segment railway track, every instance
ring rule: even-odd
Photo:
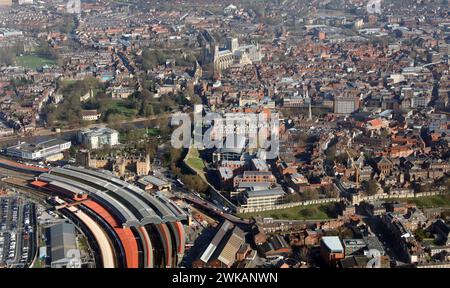
[[[3,169],[0,169],[0,177],[8,177],[15,178],[23,180],[33,180],[33,177],[27,174],[18,172],[15,172]]]
[[[45,201],[50,195],[44,192],[36,190],[26,186],[14,183],[3,181],[7,187],[11,188],[16,191],[36,201],[41,204],[46,208],[51,208],[54,207],[50,205]]]
[[[49,205],[45,203],[45,199],[50,196],[49,194],[30,187],[25,184],[26,183],[34,179],[34,175],[29,174],[15,171],[3,168],[0,168],[0,179],[4,177],[4,179],[0,180],[5,186],[12,188],[25,195],[42,203],[46,204],[45,206],[49,206]],[[24,184],[20,184],[22,181]]]

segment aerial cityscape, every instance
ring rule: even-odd
[[[446,0],[73,0],[0,0],[0,268],[264,268],[338,268],[450,268],[450,86],[449,63],[450,41],[450,1]],[[269,282],[274,275],[254,275],[244,281]]]

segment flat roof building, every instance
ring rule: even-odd
[[[171,185],[170,183],[166,181],[151,175],[149,175],[139,179],[137,183],[140,188],[143,189],[147,191],[151,190],[166,191],[170,191],[171,189]]]
[[[359,99],[355,97],[354,98],[350,97],[337,97],[334,101],[334,113],[339,114],[350,114],[354,112],[359,109]]]
[[[114,146],[119,144],[119,133],[115,130],[105,127],[94,127],[96,128],[85,129],[78,132],[77,137],[78,142],[92,149],[97,149],[102,147],[105,145]]]
[[[75,230],[75,226],[72,224],[63,222],[50,227],[50,246],[51,268],[81,268],[80,252],[77,247],[76,243]]]
[[[29,160],[42,160],[40,159],[49,160],[58,160],[56,159],[51,159],[59,155],[64,151],[68,150],[71,146],[71,142],[66,140],[56,139],[46,141],[35,144],[31,144],[26,142],[22,142],[17,145],[7,148],[6,152],[8,156]]]
[[[269,171],[269,168],[265,161],[261,159],[257,158],[251,160],[252,168],[257,171]]]
[[[343,259],[345,256],[344,248],[339,237],[335,236],[325,236],[321,238],[320,245],[320,249],[322,257],[327,264],[331,267],[336,267],[337,264],[339,260]]]
[[[343,241],[345,249],[345,255],[348,256],[352,255],[357,254],[361,255],[367,246],[366,242],[362,239],[344,239]]]
[[[242,208],[246,208],[250,210],[266,210],[273,209],[277,205],[283,204],[286,194],[281,187],[277,186],[277,187],[271,189],[267,189],[257,190],[250,189],[242,193],[241,200],[243,202],[241,206]]]

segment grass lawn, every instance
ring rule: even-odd
[[[61,83],[61,87],[66,87],[73,84],[77,82],[77,80],[62,80]]]
[[[160,135],[160,130],[156,128],[149,128],[147,131],[148,136],[156,136]]]
[[[104,89],[96,88],[98,89],[93,89],[93,96],[94,98],[97,97],[97,94],[104,91],[102,90]]]
[[[16,58],[17,65],[32,69],[36,69],[42,67],[46,65],[52,65],[56,64],[56,61],[51,59],[44,58],[37,55],[24,55]]]
[[[32,268],[42,268],[42,260],[38,259],[34,262],[34,264]]]
[[[121,114],[128,118],[134,117],[135,116],[137,111],[131,108],[126,107],[123,102],[119,101],[114,101],[113,100],[111,109],[115,109],[117,111]]]
[[[187,164],[193,168],[202,172],[205,167],[203,161],[200,157],[199,153],[197,149],[191,148],[187,158],[186,161]]]
[[[260,212],[239,214],[236,216],[246,219],[257,216],[268,218],[278,219],[293,220],[315,220],[328,219],[333,218],[328,215],[327,211],[330,206],[335,204],[333,202],[328,204],[321,204],[315,205],[301,206],[290,208]]]
[[[446,208],[450,208],[450,195],[448,194],[446,195],[433,196],[427,197],[423,197],[412,199],[404,199],[404,202],[405,201],[416,204],[419,208],[434,208],[439,207]]]
[[[435,242],[435,240],[431,238],[426,238],[428,239],[423,239],[422,242],[427,245],[432,246],[438,246]]]

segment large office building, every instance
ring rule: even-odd
[[[78,142],[84,145],[89,148],[93,149],[97,149],[101,148],[105,145],[114,146],[119,144],[119,133],[115,130],[109,128],[103,127],[99,128],[97,127],[95,128],[85,129],[78,132],[77,137]]]
[[[46,141],[35,144],[31,144],[26,142],[22,142],[16,145],[7,148],[6,151],[7,155],[16,158],[27,160],[39,160],[54,161],[59,160],[63,158],[63,152],[71,148],[71,142],[69,141],[58,139],[54,139]]]
[[[244,173],[240,176],[235,177],[234,180],[234,187],[238,187],[240,183],[257,183],[264,182],[274,184],[276,183],[276,177],[269,171],[244,171]]]
[[[350,114],[354,112],[359,109],[359,99],[355,97],[339,97],[334,99],[334,113],[339,114]]]
[[[243,209],[247,209],[250,211],[259,211],[268,210],[272,208],[277,205],[283,204],[286,194],[281,187],[277,186],[275,188],[261,189],[261,190],[253,188],[248,189],[241,194],[240,199],[242,204],[239,206]]]

